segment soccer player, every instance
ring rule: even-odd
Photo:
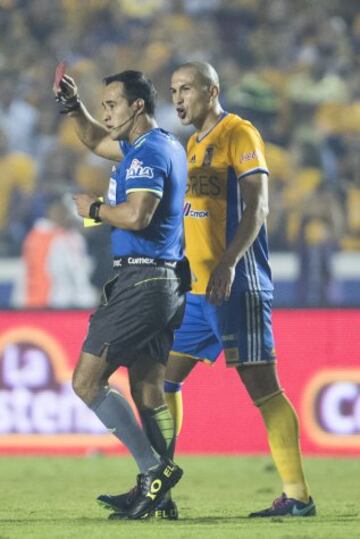
[[[102,423],[130,449],[139,466],[140,471],[136,488],[126,497],[126,510],[113,515],[114,519],[128,518],[139,519],[150,515],[166,492],[181,479],[182,469],[172,462],[174,439],[174,423],[166,404],[163,390],[166,364],[173,339],[173,330],[181,324],[185,302],[185,291],[189,288],[186,261],[183,257],[183,205],[187,172],[185,151],[172,135],[157,126],[154,116],[156,91],[151,81],[138,71],[125,71],[105,78],[102,101],[105,126],[97,122],[89,113],[79,98],[76,84],[71,77],[64,75],[58,88],[53,89],[65,112],[72,117],[78,135],[85,145],[98,155],[121,162],[114,168],[109,184],[105,203],[88,194],[74,196],[78,215],[112,225],[112,247],[114,258],[114,278],[104,285],[104,300],[90,320],[89,328],[73,377],[73,386],[76,393],[95,413]],[[121,365],[128,368],[131,392],[143,424],[144,430],[139,426],[128,403],[118,391],[109,387],[108,378]],[[99,185],[98,195],[102,193],[103,185]]]
[[[278,381],[271,320],[271,307],[273,287],[268,259],[266,220],[268,209],[268,170],[264,154],[264,145],[259,133],[251,123],[237,116],[224,111],[219,102],[219,80],[215,69],[207,63],[192,62],[181,65],[174,71],[171,82],[172,99],[182,125],[192,125],[197,129],[187,145],[188,165],[188,179],[184,210],[186,250],[195,279],[192,292],[188,293],[185,315],[181,328],[176,332],[174,345],[166,371],[166,385],[167,399],[179,433],[182,420],[181,385],[200,360],[214,362],[222,350],[228,366],[235,367],[253,402],[258,407],[264,421],[272,456],[283,485],[283,494],[267,509],[251,513],[250,517],[270,517],[280,515],[308,516],[315,514],[315,507],[304,476],[299,441],[298,418]]]

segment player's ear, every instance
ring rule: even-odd
[[[209,87],[210,98],[213,102],[214,101],[219,97],[219,87],[214,85],[213,85]]]

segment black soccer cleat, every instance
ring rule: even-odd
[[[154,517],[159,519],[170,520],[178,520],[179,516],[178,509],[176,504],[171,497],[166,497],[162,500],[161,500],[159,504],[156,508],[154,513]]]
[[[140,489],[131,506],[128,512],[128,519],[141,519],[154,512],[164,498],[166,493],[177,484],[183,474],[183,470],[173,462],[169,461],[165,461],[157,466],[152,468],[147,472],[140,475]]]
[[[126,513],[114,512],[109,515],[108,520],[128,520],[129,518],[128,513]],[[154,512],[150,512],[145,514],[141,517],[138,519],[145,520],[152,518],[154,516]]]
[[[118,520],[122,514],[122,518],[127,518],[127,515],[130,508],[135,499],[139,495],[140,489],[141,473],[137,477],[137,483],[131,490],[126,493],[118,495],[108,495],[104,494],[97,497],[97,501],[102,507],[106,509],[115,511],[118,516]],[[110,515],[109,519],[112,519],[112,515]]]
[[[100,495],[97,499],[100,506],[108,510],[115,511],[109,515],[109,520],[122,520],[127,518],[129,509],[135,498],[138,492],[138,484],[126,493],[118,495]],[[154,512],[146,516],[149,517],[153,516],[158,519],[169,520],[178,520],[179,516],[177,505],[171,498],[168,493],[159,503]]]

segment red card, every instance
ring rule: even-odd
[[[65,61],[61,61],[57,66],[56,68],[54,80],[54,85],[57,90],[61,89],[60,88],[60,83],[65,73],[66,67],[66,63]]]

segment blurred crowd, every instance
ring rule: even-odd
[[[70,121],[59,115],[51,90],[55,65],[65,57],[69,72],[78,82],[81,97],[94,115],[101,120],[99,100],[102,77],[127,68],[143,70],[154,80],[159,93],[157,121],[164,127],[177,133],[184,143],[190,132],[180,127],[169,99],[169,80],[173,68],[183,61],[200,60],[211,62],[220,74],[223,108],[251,120],[261,132],[266,142],[268,163],[271,171],[270,192],[271,211],[268,226],[271,251],[294,251],[300,255],[301,267],[300,292],[305,295],[316,272],[321,277],[315,288],[320,304],[331,279],[331,257],[336,250],[360,251],[360,13],[353,0],[271,0],[15,0],[0,0],[0,171],[0,258],[24,254],[24,242],[38,220],[46,217],[55,198],[60,198],[72,213],[71,193],[80,189],[84,180],[109,174],[111,164],[90,155],[77,140]],[[99,286],[110,266],[110,256],[105,247],[106,227],[97,227],[84,233],[88,251],[95,261],[91,278],[94,285]],[[81,229],[75,216],[66,223],[66,229]]]

